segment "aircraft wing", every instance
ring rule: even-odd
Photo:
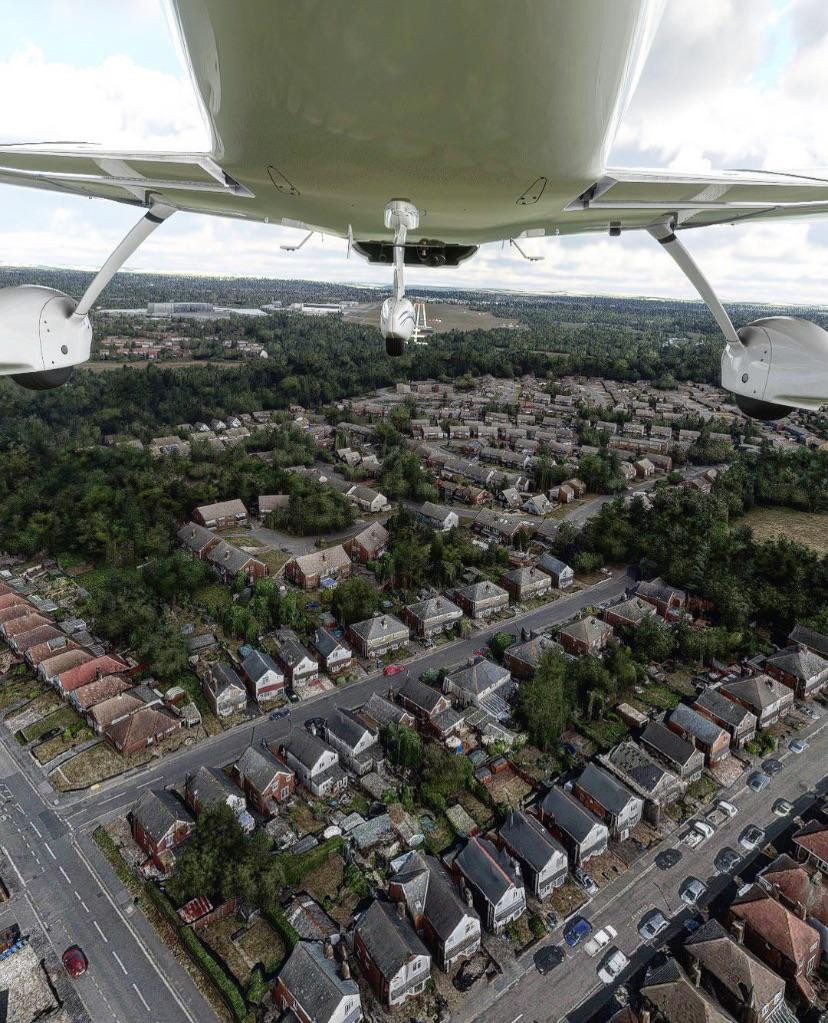
[[[144,205],[152,198],[166,200],[173,207],[233,215],[232,198],[252,195],[247,189],[231,178],[206,154],[197,154],[106,151],[92,145],[67,146],[37,145],[0,145],[0,183],[36,188],[82,196],[97,197]],[[244,215],[242,206],[237,215]]]
[[[612,224],[628,230],[643,229],[664,218],[674,218],[679,227],[701,227],[717,224],[735,224],[743,221],[811,218],[828,215],[828,172],[780,173],[756,171],[725,171],[707,174],[689,174],[666,170],[610,168],[595,184],[566,207],[560,233],[578,233],[605,230]]]

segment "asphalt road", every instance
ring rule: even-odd
[[[828,714],[798,734],[810,741],[810,749],[798,756],[786,750],[776,755],[786,766],[760,794],[745,786],[746,772],[732,788],[720,791],[716,797],[735,803],[740,813],[717,828],[712,838],[693,850],[680,841],[689,828],[685,825],[634,863],[626,873],[607,886],[579,914],[589,919],[595,931],[609,923],[618,933],[612,945],[621,949],[632,961],[620,978],[621,984],[647,963],[670,936],[669,930],[652,944],[644,943],[637,932],[638,923],[654,908],[675,921],[672,932],[679,930],[683,921],[692,914],[678,896],[687,878],[696,877],[709,887],[700,904],[704,906],[733,881],[731,877],[718,874],[712,864],[717,853],[727,845],[743,856],[736,873],[743,873],[760,853],[746,854],[739,848],[738,837],[749,824],[757,824],[771,840],[791,824],[791,819],[774,816],[771,807],[778,798],[785,798],[795,805],[794,815],[805,811],[815,800],[814,786],[824,787],[826,755],[828,751]],[[504,974],[489,986],[471,990],[454,1023],[515,1023],[521,1019],[529,1023],[585,1023],[611,998],[612,989],[604,986],[596,974],[603,956],[588,957],[583,948],[569,949],[562,941],[561,926],[543,944],[560,944],[566,955],[564,962],[544,977],[534,967],[533,956],[539,945],[524,957],[505,966]],[[681,849],[682,859],[676,866],[664,872],[655,865],[656,854],[671,846]]]

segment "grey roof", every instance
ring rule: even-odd
[[[408,627],[393,615],[383,614],[349,626],[351,630],[366,642],[370,642],[378,639],[399,637],[404,634],[407,638],[409,634]]]
[[[377,693],[373,693],[363,709],[368,716],[382,726],[391,723],[399,723],[406,713],[411,714]]]
[[[205,527],[193,522],[189,522],[178,530],[177,535],[179,542],[192,551],[198,551],[203,549],[210,541],[219,539],[215,534]]]
[[[510,646],[507,651],[509,656],[525,663],[532,667],[536,667],[542,655],[548,651],[564,652],[560,644],[545,634],[541,634],[521,643]]]
[[[464,691],[478,696],[507,681],[510,677],[510,672],[505,668],[483,657],[478,657],[474,663],[447,676],[445,682],[451,684]]]
[[[508,602],[508,592],[504,589],[496,584],[489,581],[479,581],[461,588],[457,592],[471,602],[485,601],[497,597],[497,598],[504,597]]]
[[[805,648],[795,648],[781,651],[767,659],[766,663],[805,682],[828,672],[828,660]]]
[[[439,702],[444,698],[441,692],[411,676],[403,682],[398,691],[399,695],[403,696],[416,706],[431,714]]]
[[[233,797],[243,798],[241,792],[220,770],[201,765],[193,776],[187,779],[187,788],[195,797],[202,807],[224,802]]]
[[[638,624],[647,617],[651,617],[657,613],[654,605],[640,597],[634,596],[607,609],[631,622]]]
[[[596,816],[571,795],[554,785],[543,800],[542,807],[544,815],[552,818],[560,829],[579,843],[587,839],[590,833],[597,825],[606,831],[605,826]]]
[[[313,646],[322,657],[327,659],[332,653],[339,649],[349,649],[343,642],[328,629],[321,627],[316,630],[313,639]]]
[[[686,595],[685,591],[667,584],[662,578],[658,577],[650,581],[641,581],[636,588],[636,593],[644,598],[648,597],[667,603],[672,597],[676,597],[682,602],[686,599]]]
[[[500,835],[516,855],[536,871],[542,870],[554,856],[567,856],[562,847],[536,818],[512,809],[499,830]]]
[[[385,978],[390,980],[415,956],[430,956],[408,919],[404,916],[399,916],[394,905],[376,899],[358,921],[355,930],[363,942],[371,959]]]
[[[454,514],[453,509],[443,506],[438,505],[429,501],[425,501],[419,510],[419,512],[423,517],[444,523],[450,514]]]
[[[721,685],[721,691],[743,700],[750,706],[762,709],[787,696],[793,699],[793,694],[791,689],[767,675],[763,674],[756,676],[738,679]]]
[[[612,627],[591,615],[587,615],[586,617],[571,623],[561,629],[561,635],[567,635],[575,639],[590,644],[599,640],[605,635],[612,632]]]
[[[670,716],[670,723],[674,722],[681,728],[708,744],[712,744],[721,739],[723,731],[720,726],[686,704],[678,704]]]
[[[600,803],[607,810],[612,813],[618,814],[622,813],[631,800],[637,799],[628,789],[600,767],[589,762],[577,780],[576,784]]]
[[[207,559],[210,564],[218,567],[227,573],[235,575],[243,570],[249,561],[256,560],[253,555],[225,541],[222,541],[208,553]]]
[[[158,840],[172,827],[180,822],[192,823],[193,819],[187,807],[171,793],[163,789],[149,789],[143,793],[133,809],[133,817],[153,840]]]
[[[368,734],[375,738],[375,734],[365,723],[360,720],[350,710],[337,708],[327,717],[326,726],[329,731],[351,749]]]
[[[572,568],[559,559],[550,554],[546,553],[541,558],[538,563],[539,567],[545,571],[557,575],[567,571],[571,574]]]
[[[456,866],[464,875],[484,896],[488,902],[496,905],[511,887],[523,887],[521,880],[516,874],[507,855],[485,839],[473,836],[455,859]]]
[[[242,662],[242,666],[245,673],[253,682],[256,682],[269,672],[275,672],[281,677],[283,677],[283,673],[272,657],[266,653],[254,649]]]
[[[466,905],[449,877],[436,859],[429,855],[424,856],[417,852],[411,852],[402,868],[391,880],[405,886],[409,906],[415,913],[422,912],[439,938],[443,940],[448,939],[462,920],[467,916],[477,917],[474,909]],[[412,907],[412,901],[421,903]]]
[[[659,795],[659,789],[670,791],[670,785],[674,788],[680,784],[677,775],[658,764],[648,753],[630,740],[625,740],[617,745],[602,759],[618,773],[628,779],[631,785],[638,788],[648,796]]]
[[[540,585],[547,584],[551,581],[548,573],[535,566],[520,566],[503,575],[503,579],[519,586],[524,587],[534,583]]]
[[[201,506],[195,510],[203,517],[205,521],[210,521],[227,517],[247,517],[247,510],[240,499],[233,499],[225,501]],[[180,439],[175,438],[176,442]]]
[[[733,727],[740,727],[744,722],[746,717],[753,717],[755,726],[756,721],[755,716],[746,708],[729,699],[717,690],[707,687],[697,698],[695,703],[698,707],[708,711]]]
[[[306,658],[315,660],[307,649],[290,630],[281,630],[278,635],[278,655],[288,668],[294,668]]]
[[[407,610],[416,617],[425,622],[436,619],[440,620],[449,616],[462,617],[462,610],[446,597],[441,595],[433,597],[408,605]]]
[[[266,747],[258,747],[251,745],[245,751],[236,763],[236,768],[242,778],[248,780],[260,792],[265,791],[273,782],[276,777],[281,774],[293,775],[293,771],[287,766],[276,758]]]
[[[323,754],[329,751],[330,747],[317,736],[302,728],[295,728],[284,739],[280,740],[280,746],[290,753],[301,763],[310,769],[315,765]]]
[[[668,728],[662,722],[650,721],[646,726],[640,738],[641,742],[650,745],[665,757],[676,764],[686,765],[691,759],[702,756],[695,747]]]
[[[828,657],[828,635],[821,633],[816,630],[808,628],[800,624],[796,624],[789,635],[788,640],[793,643],[800,643],[814,650],[822,656]]]
[[[246,693],[244,685],[236,672],[233,668],[223,664],[215,664],[210,667],[208,675],[207,682],[211,689],[217,694],[229,689],[234,689],[242,693]]]
[[[279,978],[308,1017],[323,1023],[327,1023],[336,1012],[344,998],[359,996],[358,986],[353,979],[342,979],[336,961],[325,957],[322,943],[299,941],[279,973]]]

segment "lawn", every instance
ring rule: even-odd
[[[52,713],[47,714],[24,730],[22,734],[26,744],[36,741],[47,732],[54,728],[60,728],[62,732],[68,730],[74,735],[83,729],[88,731],[88,727],[74,710],[67,706],[63,706]]]
[[[641,693],[636,692],[636,698],[638,702],[647,706],[663,710],[674,709],[681,699],[680,694],[666,686],[658,684],[649,684],[644,687]]]
[[[628,737],[629,733],[628,726],[615,715],[612,714],[604,718],[590,721],[579,721],[576,726],[579,731],[604,751],[608,750]]]
[[[126,760],[109,747],[107,743],[103,742],[72,757],[49,774],[50,782],[60,791],[66,791],[77,788],[83,788],[114,776],[130,767],[139,766],[149,761],[152,755],[149,749]]]
[[[35,679],[23,677],[10,680],[0,684],[0,712],[22,701],[31,700],[42,692],[43,686],[41,682]]]
[[[828,513],[814,513],[771,507],[757,507],[752,509],[736,523],[749,525],[758,540],[786,538],[810,547],[822,555],[828,554]]]
[[[200,937],[226,965],[242,988],[246,988],[251,971],[258,962],[263,964],[266,974],[275,970],[285,958],[285,951],[280,937],[263,918],[258,917],[235,942],[231,936],[241,929],[242,925],[235,914],[215,922],[200,931]]]

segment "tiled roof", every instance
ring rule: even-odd
[[[551,859],[562,856],[567,857],[562,847],[536,818],[519,811],[513,810],[508,813],[505,821],[499,830],[500,835],[517,856],[528,863],[534,870],[539,871],[546,867]]]
[[[180,823],[192,823],[193,819],[187,807],[171,793],[163,789],[148,789],[141,796],[132,811],[134,818],[154,841],[158,840],[170,829]]]
[[[446,676],[444,681],[468,693],[479,696],[504,683],[509,680],[510,674],[508,670],[483,657],[478,657],[472,664]]]
[[[592,763],[588,763],[576,781],[576,785],[595,799],[609,812],[617,814],[622,813],[632,800],[638,799],[624,786],[603,769]]]
[[[734,916],[745,921],[765,941],[780,951],[792,961],[798,964],[804,963],[810,958],[814,945],[819,945],[819,933],[756,885],[746,893],[731,904],[730,911]]]
[[[714,976],[740,1002],[751,989],[755,994],[759,1009],[771,1003],[777,995],[785,990],[785,982],[747,950],[744,945],[735,941],[715,918],[704,923],[694,934],[685,939],[685,947],[707,972]]]
[[[343,979],[335,961],[325,957],[322,943],[299,941],[279,973],[279,981],[286,987],[308,1018],[327,1023],[337,1012],[344,998],[359,998],[359,988],[353,979]]]
[[[544,799],[542,806],[544,816],[552,818],[559,828],[579,843],[585,841],[596,826],[600,827],[606,835],[606,829],[602,822],[578,800],[562,789],[553,786]]]
[[[516,874],[507,856],[486,839],[474,837],[469,839],[466,845],[456,857],[455,864],[471,884],[475,885],[490,903],[496,905],[511,887],[523,887],[521,880]]]
[[[704,742],[711,745],[726,738],[726,733],[717,724],[687,705],[679,703],[671,714],[669,720],[680,728]]]
[[[763,709],[786,697],[792,698],[792,691],[781,683],[764,674],[756,676],[739,679],[721,685],[722,692],[742,700],[750,707]]]
[[[361,938],[371,959],[385,979],[391,980],[414,956],[429,956],[428,952],[409,921],[404,915],[398,915],[395,905],[375,899],[359,920],[354,932]]]

